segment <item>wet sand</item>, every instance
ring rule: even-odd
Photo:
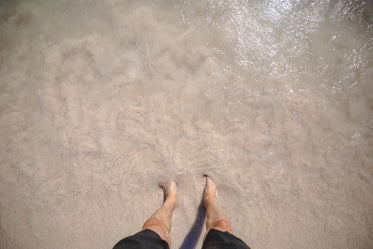
[[[371,1],[269,1],[246,3],[242,1],[38,1],[0,1],[0,247],[9,249],[46,248],[111,248],[119,240],[140,230],[144,221],[162,204],[163,196],[157,184],[172,179],[178,182],[179,203],[173,217],[172,248],[179,248],[195,219],[204,186],[203,174],[210,174],[219,187],[218,202],[231,221],[235,234],[240,237],[253,249],[268,248],[373,248],[373,55],[372,50],[373,10]]]

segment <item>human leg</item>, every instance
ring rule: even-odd
[[[161,186],[164,192],[165,199],[163,205],[145,222],[143,226],[143,230],[131,236],[125,238],[116,243],[113,249],[137,249],[141,248],[154,249],[170,249],[170,237],[169,233],[171,228],[171,220],[173,211],[176,205],[176,182],[172,181]]]
[[[246,243],[239,238],[233,235],[232,228],[227,218],[223,212],[216,203],[215,198],[216,193],[217,189],[216,184],[212,181],[210,177],[205,176],[206,180],[206,184],[204,192],[204,197],[203,201],[206,208],[207,213],[206,222],[206,231],[202,249],[250,249],[246,244]]]
[[[145,222],[143,226],[143,230],[149,229],[157,233],[161,238],[167,242],[170,247],[171,245],[170,233],[171,227],[171,222],[173,211],[176,206],[177,202],[176,197],[176,181],[172,181],[162,185],[161,186],[164,192],[165,200],[162,206]]]
[[[206,223],[206,236],[210,229],[213,228],[220,231],[224,232],[228,232],[232,234],[233,234],[232,228],[227,218],[223,212],[218,206],[216,202],[215,197],[217,189],[216,185],[211,179],[209,176],[205,176],[206,182],[204,193],[204,204],[206,208],[207,212]]]

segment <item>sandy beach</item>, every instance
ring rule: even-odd
[[[234,233],[254,249],[282,248],[291,249],[321,248],[368,249],[373,247],[373,5],[370,1],[323,0],[317,1],[223,1],[217,0],[195,1],[64,0],[58,1],[17,1],[3,0],[0,6],[0,248],[13,249],[95,249],[112,248],[117,241],[139,231],[147,218],[162,204],[163,194],[158,184],[172,179],[178,182],[178,206],[174,214],[171,235],[173,249],[179,248],[195,219],[202,195],[204,184],[203,174],[209,174],[218,186],[218,202],[232,224]],[[196,248],[201,248],[202,236]]]

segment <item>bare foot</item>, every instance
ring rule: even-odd
[[[174,208],[176,207],[177,203],[177,183],[174,181],[170,181],[170,182],[162,184],[160,184],[160,186],[162,189],[164,193],[164,202],[166,202],[166,201],[174,206]]]
[[[217,187],[216,185],[208,175],[204,175],[205,179],[206,179],[206,183],[204,191],[204,205],[206,206],[211,203],[214,203],[215,201],[215,196],[217,192]]]

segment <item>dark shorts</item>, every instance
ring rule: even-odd
[[[202,249],[251,249],[246,245],[247,244],[237,237],[227,232],[223,232],[218,230],[212,229],[210,229],[203,243]]]
[[[162,240],[160,236],[152,230],[147,229],[125,238],[120,241],[115,245],[113,249],[169,249],[168,243],[166,241]],[[242,240],[231,234],[227,232],[222,232],[214,229],[210,229],[203,244],[202,249],[250,249]]]
[[[125,238],[120,241],[115,245],[113,249],[165,249],[169,249],[168,243],[159,236],[158,234],[151,230],[147,229],[144,230],[139,232],[131,236]]]

